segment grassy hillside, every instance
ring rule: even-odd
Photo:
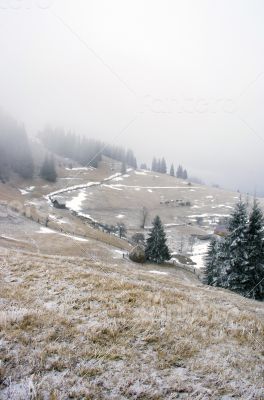
[[[1,335],[0,340],[1,363],[0,374],[0,399],[24,399],[143,399],[262,399],[264,395],[262,377],[264,356],[263,349],[263,304],[249,300],[222,290],[204,287],[194,281],[183,281],[176,276],[160,275],[142,269],[92,261],[86,258],[47,256],[1,249],[0,290],[1,305],[0,320]]]
[[[0,300],[1,304],[0,319],[0,400],[47,399],[51,400],[82,399],[224,399],[262,399],[264,395],[262,375],[263,371],[263,303],[252,301],[220,289],[203,286],[194,274],[175,265],[135,265],[122,255],[130,248],[127,242],[93,228],[67,210],[55,209],[47,199],[47,194],[76,185],[88,185],[99,182],[96,186],[68,192],[61,195],[73,208],[88,214],[98,221],[111,224],[123,222],[127,225],[130,235],[140,227],[141,209],[144,205],[148,210],[147,226],[155,214],[160,214],[165,223],[170,245],[177,250],[178,239],[211,232],[220,217],[229,214],[239,194],[189,183],[167,176],[144,171],[128,171],[125,176],[114,176],[109,180],[104,180],[119,172],[112,169],[111,160],[105,160],[98,169],[68,168],[66,160],[60,160],[59,180],[51,186],[37,177],[31,181],[24,181],[15,177],[9,183],[0,185]],[[191,201],[189,206],[177,206],[174,200]],[[196,258],[203,258],[198,250]],[[46,217],[50,220],[45,228]]]

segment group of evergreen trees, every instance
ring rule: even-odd
[[[176,177],[180,179],[184,179],[184,180],[188,179],[188,174],[186,169],[182,169],[184,168],[180,165],[179,165],[176,172]],[[174,166],[172,164],[171,173],[172,177],[173,175],[174,176]],[[173,174],[172,176],[172,174],[172,172]]]
[[[137,161],[132,150],[126,150],[121,147],[108,145],[100,141],[78,136],[71,132],[66,132],[62,129],[55,129],[48,127],[39,133],[39,137],[48,150],[61,156],[70,158],[78,162],[82,165],[88,165],[97,168],[98,164],[102,159],[102,155],[109,157],[133,168],[137,169]]]
[[[156,159],[156,157],[154,157],[152,163],[152,168],[151,168],[153,172],[163,173],[166,174],[167,172],[167,165],[165,160],[164,157],[161,159]]]
[[[12,171],[20,175],[22,178],[29,179],[33,177],[34,169],[34,165],[30,147],[29,144],[27,135],[24,127],[20,125],[12,118],[4,113],[0,109],[0,180],[5,183],[9,178],[11,170]]]
[[[162,173],[166,174],[167,172],[167,165],[166,161],[164,157],[161,159],[156,159],[156,157],[154,157],[152,162],[152,166],[151,170],[154,172]],[[184,179],[188,179],[188,174],[186,169],[185,169],[180,165],[179,165],[175,175],[175,171],[174,164],[171,164],[170,171],[170,176],[176,176],[177,178]]]
[[[228,228],[229,233],[225,238],[219,239],[213,238],[210,244],[206,258],[205,277],[206,284],[223,287],[239,293],[247,297],[264,300],[264,221],[263,214],[256,200],[255,200],[252,208],[249,214],[247,204],[240,199],[235,208],[231,216]]]

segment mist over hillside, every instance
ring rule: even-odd
[[[264,400],[264,206],[263,153],[264,51],[264,2],[260,0],[135,0],[131,1],[117,0],[0,0],[0,359],[0,400]]]

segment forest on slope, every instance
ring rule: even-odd
[[[34,171],[34,165],[26,131],[23,125],[19,125],[15,119],[6,114],[0,109],[0,180],[4,183],[9,179],[11,171],[17,173],[24,178],[32,178]]]

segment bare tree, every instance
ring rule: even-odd
[[[141,223],[140,228],[144,229],[145,227],[146,222],[149,212],[148,214],[148,209],[145,207],[143,207],[141,211]]]
[[[140,244],[145,244],[145,237],[143,233],[135,233],[132,237],[132,239],[135,243]]]
[[[126,237],[127,230],[126,226],[122,223],[118,224],[117,225],[117,230],[120,238],[125,237]]]

